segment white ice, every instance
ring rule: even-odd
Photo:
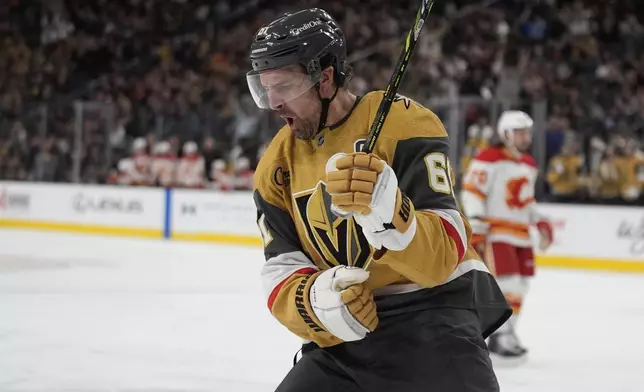
[[[293,354],[299,347],[299,341],[273,319],[266,307],[257,275],[263,259],[260,249],[146,240],[133,240],[0,230],[0,392],[186,391],[257,392],[272,391],[291,367]],[[521,368],[497,370],[502,392],[644,391],[644,276],[552,270],[541,270],[532,285],[519,328],[524,342],[531,350],[531,360]]]

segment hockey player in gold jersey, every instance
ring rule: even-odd
[[[577,142],[573,140],[568,140],[562,148],[561,153],[551,158],[548,164],[546,179],[550,186],[554,201],[562,203],[571,202],[577,202],[581,201],[583,195],[584,185],[587,181],[583,175],[584,165],[584,158],[577,152],[578,148]]]
[[[258,223],[264,242],[266,260],[261,272],[268,308],[277,320],[304,341],[303,355],[276,391],[498,391],[498,384],[483,340],[508,319],[511,311],[492,275],[470,247],[471,229],[456,207],[448,157],[448,135],[435,113],[400,95],[393,104],[373,154],[360,153],[384,92],[376,91],[357,98],[346,87],[351,72],[346,62],[346,43],[342,31],[329,14],[318,8],[285,15],[256,32],[251,48],[252,71],[247,74],[248,86],[258,106],[278,112],[286,123],[266,149],[255,173],[254,198],[258,213]]]
[[[620,192],[623,204],[637,204],[643,192],[644,174],[644,158],[638,153],[635,140],[624,141],[625,146],[619,149],[619,153],[615,159],[615,163],[620,175]]]

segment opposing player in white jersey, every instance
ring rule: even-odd
[[[217,159],[212,162],[210,170],[210,175],[211,179],[210,188],[224,191],[228,191],[234,189],[234,176],[230,174],[227,166],[227,162],[222,159]]]
[[[177,164],[176,175],[176,186],[187,188],[203,188],[205,184],[205,160],[199,153],[197,144],[193,141],[187,141],[183,147],[183,155]]]
[[[132,161],[134,166],[130,174],[131,174],[130,185],[149,186],[153,183],[152,182],[150,171],[150,167],[151,159],[147,151],[147,141],[143,138],[138,138],[133,141],[132,148],[132,154],[130,158]]]
[[[471,163],[464,178],[462,197],[462,206],[470,222],[473,232],[473,243],[495,274],[498,282],[513,310],[513,315],[489,340],[489,349],[492,356],[504,362],[521,363],[527,358],[527,351],[520,342],[516,333],[516,322],[521,310],[522,303],[527,293],[529,281],[534,275],[533,243],[530,238],[529,227],[534,224],[540,232],[540,247],[546,249],[552,241],[552,229],[550,223],[536,212],[535,183],[539,174],[534,160],[528,153],[532,140],[533,121],[529,115],[520,111],[505,111],[500,117],[497,126],[499,142],[481,151]]]
[[[175,183],[175,170],[176,160],[174,154],[171,153],[171,147],[169,142],[165,141],[159,141],[154,147],[153,156],[151,162],[151,169],[152,181],[156,186],[167,187],[172,187]]]
[[[254,172],[251,168],[249,157],[241,156],[235,159],[234,166],[234,189],[239,190],[253,190],[253,176]]]
[[[147,151],[148,147],[147,141],[144,138],[140,137],[135,139],[132,145],[132,160],[134,163],[135,176],[134,181],[136,185],[150,186],[152,182],[150,177],[150,156]]]
[[[111,183],[121,185],[126,185],[130,186],[135,185],[136,171],[136,167],[135,163],[133,159],[129,157],[125,157],[118,161],[117,170],[114,174],[111,180]]]
[[[133,186],[148,186],[151,184],[150,165],[150,158],[147,152],[147,144],[144,138],[136,138],[132,144],[132,152],[130,156],[119,159],[116,172],[113,172],[109,181],[114,184]]]

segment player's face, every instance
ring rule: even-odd
[[[286,121],[296,138],[304,140],[311,140],[317,133],[321,108],[321,102],[308,75],[297,68],[288,68],[265,72],[260,75],[261,83],[266,91],[269,104],[271,109],[278,112],[280,116]]]
[[[532,131],[528,128],[523,129],[518,129],[514,130],[513,135],[513,142],[515,146],[519,151],[524,152],[528,151],[531,145],[532,141]]]
[[[321,108],[321,103],[315,90],[311,89],[297,98],[283,105],[278,111],[280,115],[288,124],[296,138],[303,140],[310,140],[314,138],[318,131]]]

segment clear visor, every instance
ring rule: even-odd
[[[264,109],[275,109],[297,98],[316,85],[319,81],[319,77],[315,81],[309,75],[290,67],[260,72],[252,71],[247,73],[247,81],[249,89],[254,100],[258,107]]]

